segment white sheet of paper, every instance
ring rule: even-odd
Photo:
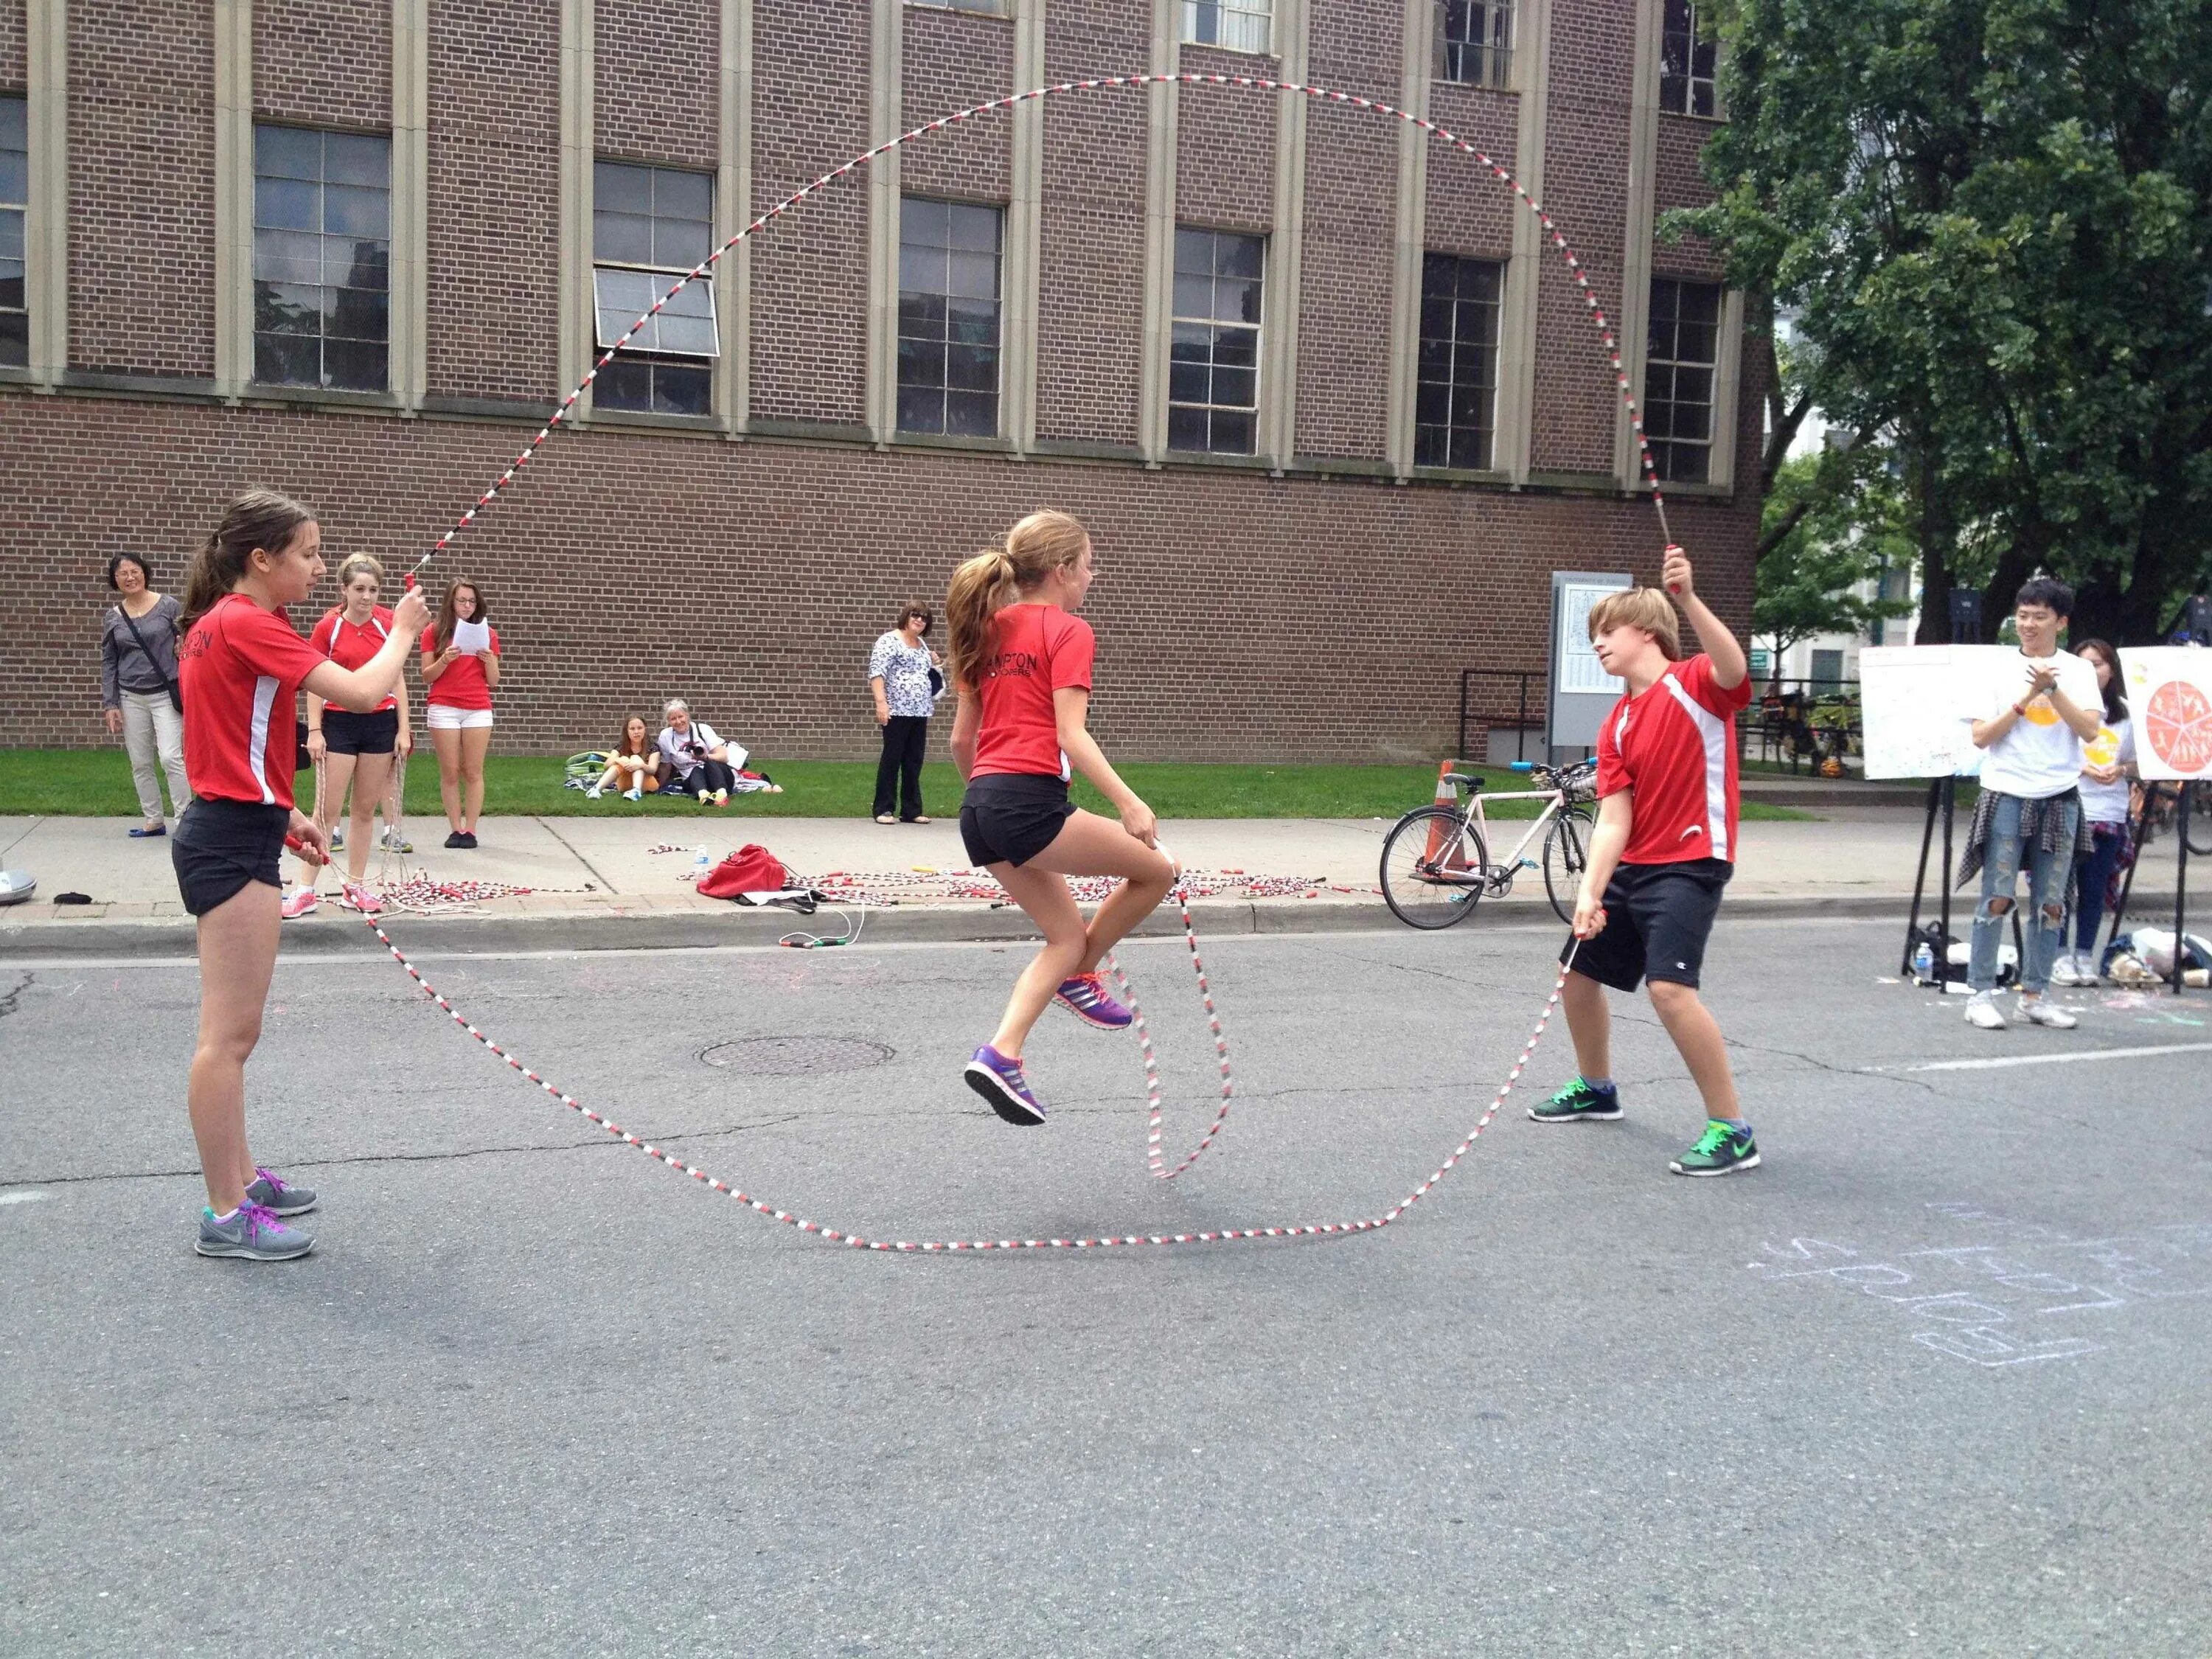
[[[453,636],[453,644],[463,654],[473,654],[489,651],[490,647],[490,635],[488,623],[465,620],[456,622]]]

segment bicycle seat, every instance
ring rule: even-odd
[[[1455,785],[1463,786],[1472,791],[1479,791],[1484,787],[1485,781],[1479,775],[1452,772],[1445,775],[1444,781]]]

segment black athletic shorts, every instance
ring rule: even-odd
[[[1020,867],[1053,843],[1066,817],[1075,810],[1068,797],[1068,783],[1055,776],[1035,775],[988,775],[970,779],[960,811],[960,827],[966,854],[972,864],[980,866],[1003,861]]]
[[[1573,959],[1574,970],[1613,988],[1632,992],[1643,980],[1671,981],[1695,988],[1699,983],[1703,954],[1733,865],[1726,860],[1705,859],[1664,864],[1619,866],[1602,896],[1607,926],[1593,939],[1581,941]]]
[[[329,753],[354,755],[388,755],[395,752],[398,729],[398,711],[395,708],[364,714],[353,713],[333,708],[325,708],[323,729]]]
[[[194,916],[203,915],[232,898],[250,882],[259,881],[281,889],[281,860],[290,817],[289,810],[283,806],[199,797],[188,805],[171,838],[170,850],[185,908]]]

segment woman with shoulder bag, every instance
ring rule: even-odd
[[[107,731],[124,737],[144,823],[129,832],[132,838],[160,837],[167,834],[160,783],[166,773],[171,813],[179,817],[192,799],[185,777],[181,696],[177,677],[177,631],[182,607],[174,597],[153,591],[148,565],[137,555],[125,553],[110,559],[107,579],[119,602],[105,617],[102,637],[102,703]]]

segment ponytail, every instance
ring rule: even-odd
[[[1002,549],[984,550],[960,564],[951,580],[945,607],[949,632],[948,665],[954,685],[973,689],[979,684],[981,665],[988,652],[990,622],[996,611],[1019,600],[1019,590],[1013,562]]]
[[[246,574],[252,553],[258,549],[276,555],[287,549],[301,526],[316,520],[311,509],[274,490],[253,489],[242,492],[229,503],[217,527],[192,557],[186,578],[179,631],[185,632],[234,587]]]
[[[1030,513],[1010,528],[1002,547],[986,550],[964,562],[953,574],[945,611],[950,635],[947,653],[951,681],[956,685],[975,689],[988,651],[991,619],[999,610],[1019,601],[1024,592],[1037,586],[1054,569],[1076,565],[1091,543],[1087,533],[1071,514],[1048,510]]]

